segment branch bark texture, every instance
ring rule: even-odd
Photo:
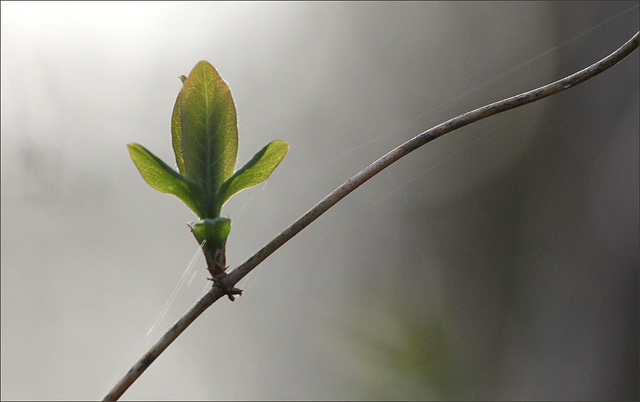
[[[596,76],[621,61],[638,47],[640,39],[638,31],[631,39],[607,57],[584,69],[552,83],[481,107],[446,121],[418,135],[392,150],[355,175],[329,194],[301,217],[280,233],[246,261],[228,274],[225,279],[226,285],[231,288],[265,259],[347,195],[384,169],[409,153],[433,140],[457,129],[493,115],[531,103],[566,90]],[[222,288],[214,285],[210,291],[204,296],[136,363],[103,399],[105,401],[117,400],[160,354],[206,309],[225,294]]]

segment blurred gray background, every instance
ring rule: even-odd
[[[196,218],[177,198],[156,192],[144,183],[128,156],[125,144],[137,141],[171,164],[170,113],[184,75],[201,59],[209,60],[231,87],[238,112],[240,165],[273,138],[291,142],[290,152],[266,184],[240,193],[222,209],[232,220],[227,259],[234,268],[333,189],[387,151],[437,123],[484,104],[548,83],[585,67],[619,47],[638,30],[638,2],[367,3],[2,2],[2,21],[2,277],[2,399],[99,399],[139,356],[142,342],[154,340],[194,303],[207,285],[203,258],[153,335],[144,337],[198,247],[185,225]],[[240,284],[246,293],[233,304],[223,298],[202,315],[132,386],[122,399],[638,399],[638,81],[639,57],[637,52],[598,77],[564,93],[466,127],[425,146],[372,179],[270,257]]]

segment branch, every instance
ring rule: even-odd
[[[224,279],[229,290],[239,281],[270,255],[347,195],[391,164],[418,148],[435,139],[464,126],[499,113],[536,101],[563,91],[594,77],[618,63],[636,49],[639,45],[639,33],[636,33],[629,41],[608,56],[594,64],[578,72],[557,81],[541,87],[476,109],[446,121],[416,136],[386,154],[341,185],[273,239],[246,261],[228,274]],[[105,401],[117,400],[160,354],[203,312],[212,304],[225,294],[221,287],[215,286],[194,305],[125,375],[103,399]]]

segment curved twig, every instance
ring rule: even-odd
[[[581,83],[601,73],[619,62],[635,50],[639,44],[639,33],[637,32],[629,41],[608,56],[594,64],[578,72],[557,81],[541,87],[476,109],[446,121],[422,133],[392,150],[345,182],[283,231],[242,264],[228,274],[225,279],[226,285],[231,288],[271,254],[347,195],[378,173],[407,154],[433,140],[454,130],[488,117],[544,98],[556,94]],[[163,336],[123,377],[105,397],[104,401],[117,400],[160,354],[206,309],[225,294],[221,287],[213,286],[211,290],[204,296],[175,324]]]

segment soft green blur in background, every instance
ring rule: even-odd
[[[239,161],[246,161],[272,138],[292,143],[288,156],[266,183],[237,195],[222,210],[233,220],[226,261],[235,267],[333,189],[387,151],[437,123],[471,109],[566,76],[609,54],[638,30],[638,2],[416,2],[402,3],[2,2],[2,277],[2,399],[100,399],[140,354],[140,344],[198,246],[185,225],[196,217],[175,198],[147,187],[126,152],[126,143],[138,142],[171,163],[170,114],[181,80],[200,59],[211,62],[231,87],[239,114]],[[200,317],[132,386],[122,399],[638,399],[638,92],[639,52],[597,77],[564,93],[466,127],[425,146],[366,183],[269,258],[239,284],[246,293],[233,304],[223,298]],[[207,288],[206,272],[202,258],[158,329],[166,330]]]

